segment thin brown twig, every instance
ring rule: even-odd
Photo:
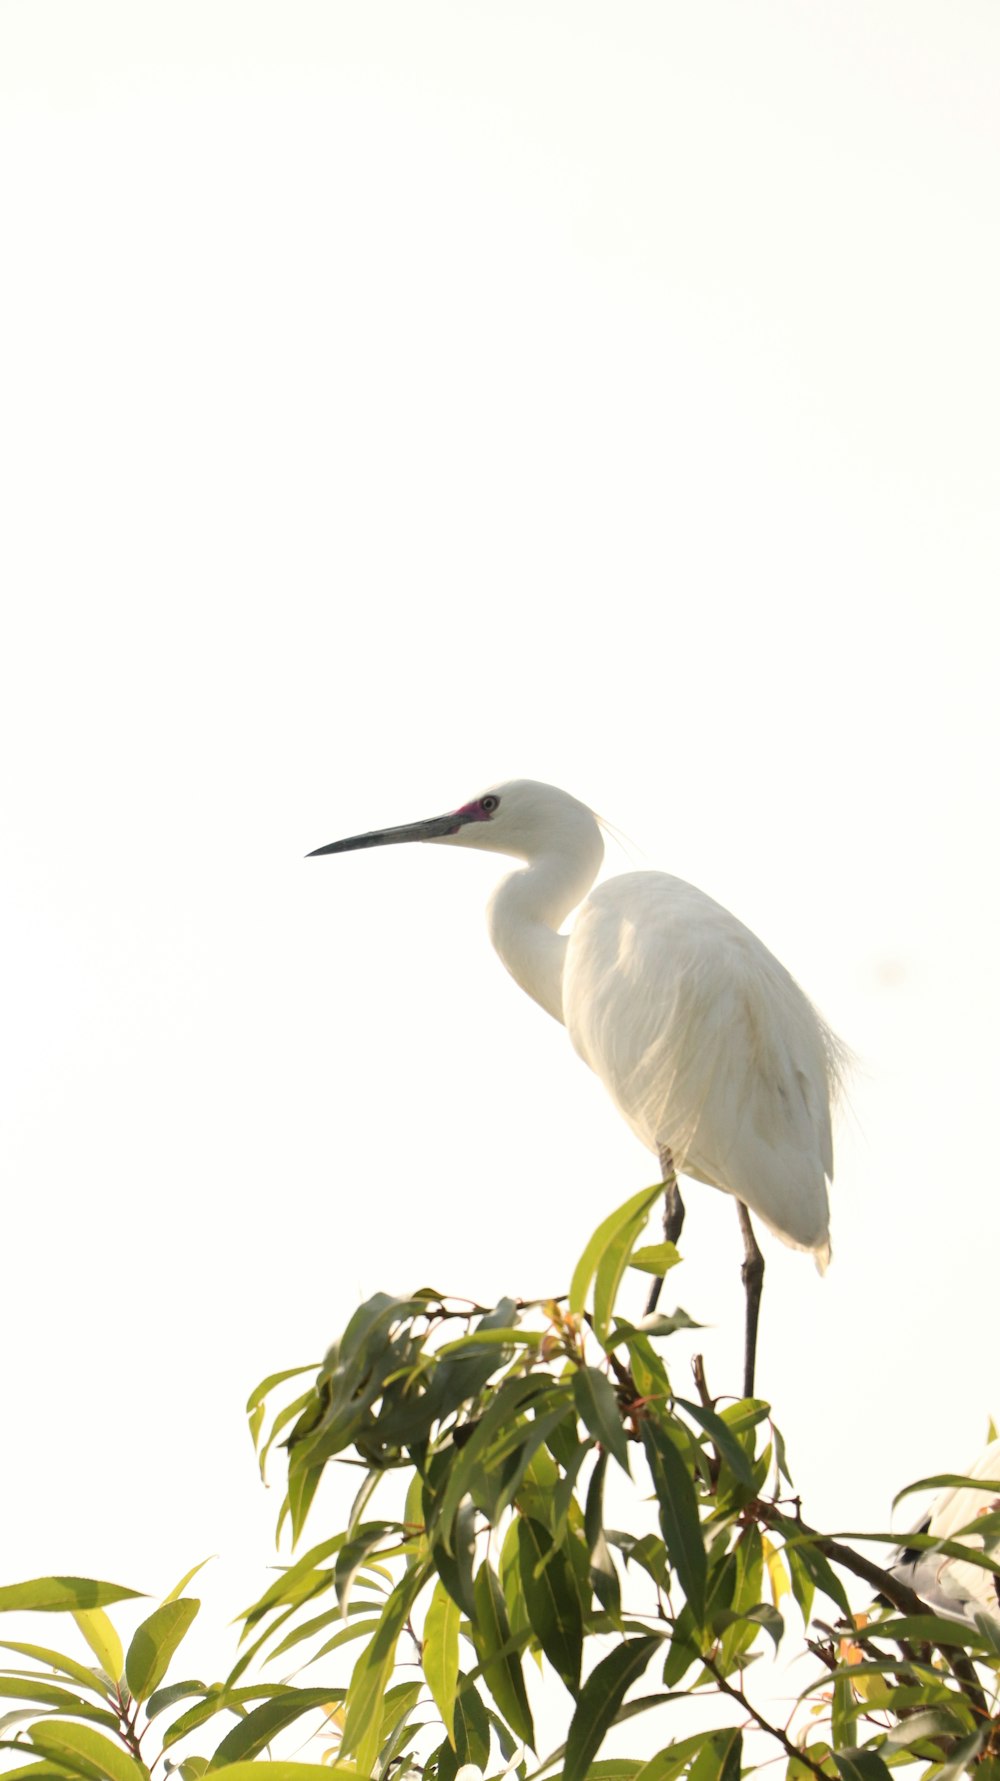
[[[697,1353],[692,1360],[692,1371],[702,1407],[710,1410],[714,1409],[714,1402],[708,1391],[703,1356]]]
[[[743,1691],[731,1683],[708,1657],[703,1656],[702,1661],[714,1676],[718,1685],[723,1692],[738,1702],[761,1730],[775,1739],[782,1747],[788,1756],[804,1766],[824,1781],[828,1781],[827,1772],[813,1761],[806,1751],[792,1742],[784,1731],[767,1720],[758,1709],[752,1705]]]

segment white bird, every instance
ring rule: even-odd
[[[527,994],[564,1025],[577,1052],[599,1077],[629,1125],[660,1161],[667,1190],[663,1230],[675,1242],[685,1215],[675,1177],[682,1171],[735,1197],[745,1246],[743,1277],[747,1295],[745,1393],[751,1396],[763,1261],[748,1216],[748,1207],[789,1246],[812,1252],[822,1273],[830,1256],[827,1183],[832,1177],[831,1109],[844,1052],[790,975],[753,933],[702,891],[668,874],[639,870],[605,881],[589,894],[605,854],[601,828],[592,810],[562,790],[529,779],[501,783],[444,816],[347,838],[314,851],[318,855],[404,842],[430,841],[501,853],[525,863],[498,884],[487,907],[490,938],[503,963]],[[568,936],[558,931],[575,908],[577,918]]]
[[[945,1616],[975,1624],[976,1616],[984,1614],[995,1622],[1000,1620],[1000,1577],[993,1571],[926,1547],[905,1546],[893,1555],[890,1573],[909,1585],[927,1604]],[[996,1517],[1000,1507],[1000,1440],[992,1440],[965,1476],[986,1482],[979,1487],[958,1485],[946,1489],[935,1501],[929,1513],[913,1529],[911,1534],[929,1535],[936,1540],[948,1540],[983,1551],[996,1561],[1000,1556],[1000,1525]],[[962,1532],[978,1521],[987,1531]]]

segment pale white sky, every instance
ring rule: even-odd
[[[775,1405],[809,1512],[832,1526],[876,1523],[904,1481],[971,1460],[996,1412],[996,772],[1000,15],[993,4],[650,4],[195,0],[5,0],[0,12],[0,184],[4,643],[0,663],[4,1163],[4,1580],[55,1570],[103,1574],[159,1591],[209,1549],[224,1554],[216,1590],[231,1610],[258,1590],[276,1504],[255,1485],[241,1402],[265,1370],[318,1356],[363,1295],[429,1283],[482,1295],[561,1290],[584,1239],[606,1210],[653,1177],[652,1166],[554,1024],[522,996],[491,955],[481,912],[499,862],[429,848],[302,862],[307,849],[359,829],[433,813],[515,773],[565,784],[631,837],[608,870],[649,863],[689,877],[748,921],[793,971],[859,1057],[839,1144],[830,1276],[770,1242],[758,1379]],[[739,1236],[730,1202],[692,1184],[678,1295],[701,1318],[712,1386],[739,1381]]]

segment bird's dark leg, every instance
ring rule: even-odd
[[[676,1245],[684,1222],[685,1210],[680,1194],[672,1154],[669,1147],[661,1146],[659,1150],[659,1160],[666,1189],[662,1221],[664,1240]],[[664,1276],[653,1280],[649,1292],[644,1314],[649,1317],[656,1309]]]
[[[746,1294],[746,1315],[744,1397],[752,1397],[754,1392],[755,1360],[760,1301],[765,1264],[763,1255],[756,1241],[747,1208],[742,1202],[737,1201],[739,1220],[745,1247],[745,1258],[740,1271]]]

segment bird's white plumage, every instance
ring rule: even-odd
[[[891,1567],[892,1573],[907,1583],[930,1606],[948,1616],[974,1622],[976,1615],[984,1613],[1000,1622],[1000,1593],[996,1574],[980,1566],[927,1548],[900,1551]],[[935,1501],[929,1514],[912,1532],[927,1533],[936,1540],[955,1540],[958,1535],[960,1544],[979,1548],[996,1560],[1000,1555],[1000,1536],[991,1531],[985,1536],[975,1531],[961,1532],[989,1515],[992,1519],[1000,1509],[1000,1440],[991,1441],[966,1475],[971,1478],[998,1482],[998,1493],[958,1485],[947,1489]]]
[[[821,1022],[787,971],[743,924],[693,886],[664,873],[639,872],[612,879],[594,891],[581,909],[567,948],[563,981],[565,1022],[574,1046],[603,1082],[637,1136],[653,1151],[668,1145],[678,1169],[735,1195],[788,1243],[815,1252],[822,1265],[829,1258],[828,1180],[833,1170],[830,1106],[832,1054]]]
[[[348,838],[315,851],[326,854],[416,840],[494,852],[524,862],[497,885],[488,908],[489,933],[500,958],[524,990],[566,1027],[576,1050],[595,1072],[636,1134],[655,1153],[671,1152],[672,1166],[733,1195],[792,1246],[813,1252],[821,1269],[829,1257],[828,1181],[832,1175],[831,1108],[842,1050],[786,970],[751,931],[697,888],[667,874],[637,871],[593,886],[605,853],[600,824],[589,807],[555,787],[527,779],[494,785],[470,803],[442,816]],[[568,935],[559,931],[575,909],[576,921]],[[755,1309],[747,1347],[752,1357]]]
[[[498,805],[487,821],[468,821],[447,842],[513,855],[527,864],[497,886],[489,908],[491,938],[503,961],[525,990],[565,1024],[576,1051],[593,1069],[638,1137],[654,1152],[668,1145],[676,1168],[738,1197],[789,1245],[813,1252],[822,1270],[830,1256],[827,1182],[832,1176],[831,1104],[838,1086],[841,1048],[785,968],[746,926],[694,886],[661,872],[637,872],[610,879],[587,895],[604,855],[600,827],[593,812],[566,793],[531,781],[513,781],[481,794]],[[574,908],[578,912],[568,937],[556,931]]]

